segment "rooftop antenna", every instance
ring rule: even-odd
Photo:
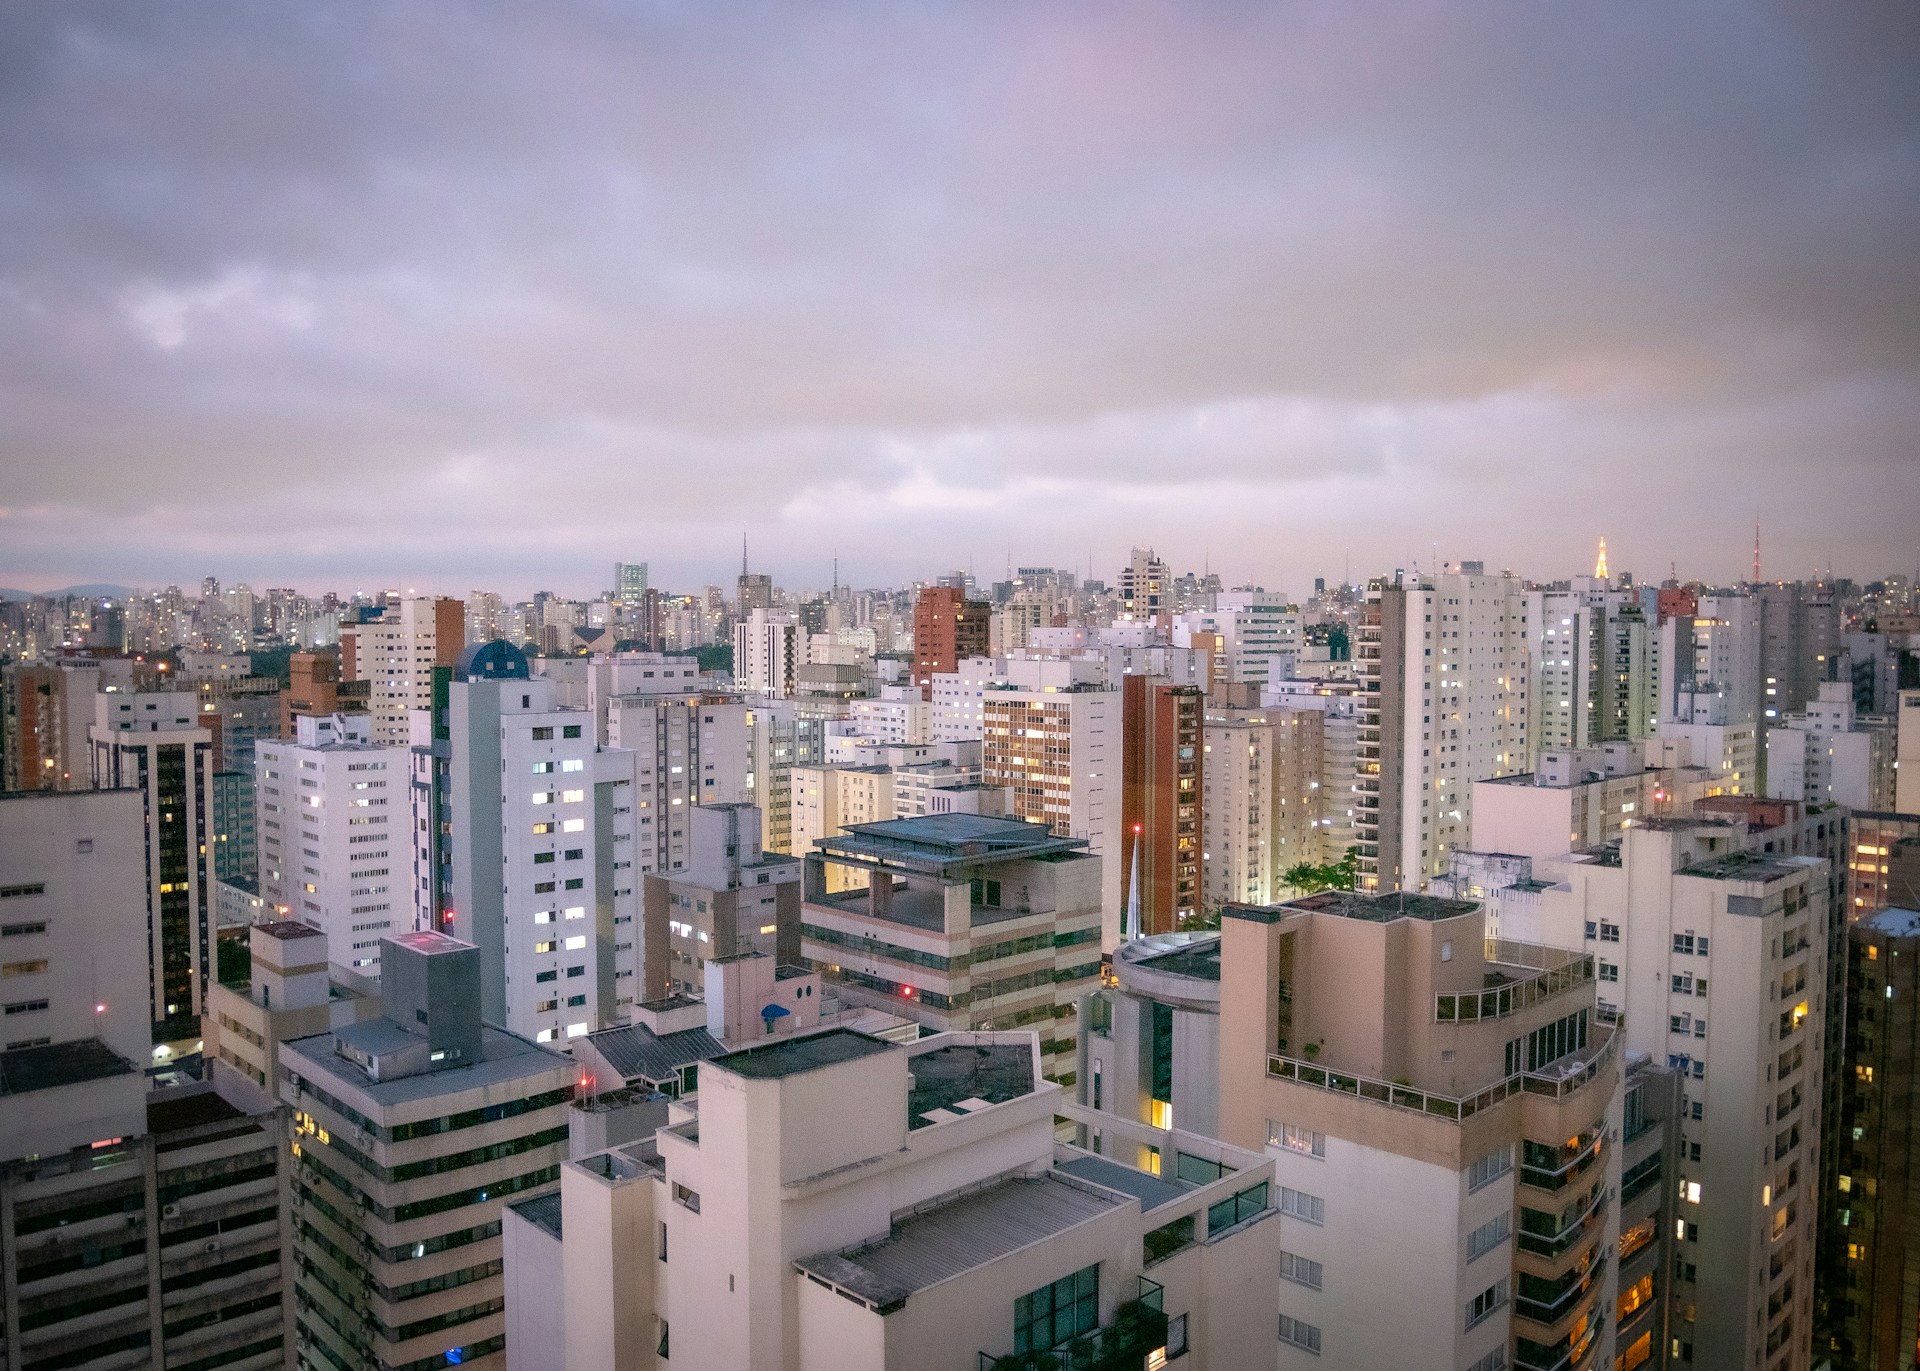
[[[747,531],[743,527],[742,538],[742,568],[741,574],[744,578],[748,573],[748,538]]]
[[[1761,528],[1759,520],[1756,516],[1754,536],[1752,571],[1752,580],[1757,585],[1761,580]]]

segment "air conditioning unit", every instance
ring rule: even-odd
[[[169,1203],[162,1206],[162,1212],[163,1218],[177,1218],[180,1213],[180,1205],[177,1203]]]

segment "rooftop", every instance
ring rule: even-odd
[[[1195,1187],[1190,1184],[1165,1179],[1101,1156],[1091,1154],[1058,1163],[1056,1169],[1090,1182],[1131,1195],[1140,1200],[1144,1212],[1181,1198]]]
[[[1787,878],[1806,870],[1803,864],[1771,855],[1742,852],[1733,852],[1684,868],[1679,874],[1718,880],[1765,883]]]
[[[162,1099],[150,1099],[147,1105],[148,1128],[154,1133],[161,1134],[196,1128],[206,1125],[244,1119],[249,1117],[212,1090],[203,1090],[197,1093]]]
[[[264,922],[251,925],[252,930],[283,941],[314,937],[323,939],[325,935],[322,930],[301,922],[292,920]]]
[[[470,950],[474,945],[438,932],[426,931],[417,931],[394,936],[389,941],[415,952],[427,955],[437,955]]]
[[[1378,895],[1353,891],[1327,890],[1285,903],[1284,908],[1322,912],[1359,920],[1383,923],[1405,918],[1434,921],[1456,918],[1473,912],[1479,908],[1478,902],[1397,892]]]
[[[1139,957],[1133,960],[1134,965],[1157,972],[1213,982],[1219,982],[1221,975],[1221,943],[1218,935],[1171,950]]]
[[[1866,931],[1896,937],[1920,937],[1920,911],[1894,907],[1882,910],[1859,920],[1856,927]]]
[[[1084,853],[1089,845],[1085,840],[1056,837],[1046,826],[1021,820],[962,813],[944,813],[855,825],[816,844],[828,859],[847,865],[895,868],[946,877],[963,875],[988,863],[1024,859],[1055,859]]]
[[[896,1045],[845,1029],[835,1028],[821,1033],[781,1039],[712,1058],[710,1064],[749,1079],[779,1079],[893,1050]]]
[[[796,1261],[796,1268],[876,1306],[883,1314],[904,1303],[910,1295],[1096,1218],[1122,1205],[1121,1199],[1053,1177],[1007,1179],[901,1219],[883,1240],[838,1252],[823,1253]]]
[[[908,1125],[910,1130],[959,1118],[970,1112],[1031,1094],[1035,1086],[1032,1052],[1026,1043],[957,1042],[912,1056],[909,1066],[912,1082],[908,1099]]]
[[[96,1037],[61,1043],[16,1049],[0,1053],[0,1095],[18,1095],[50,1088],[77,1084],[135,1073],[137,1068]]]
[[[562,1208],[560,1191],[555,1191],[507,1206],[516,1214],[541,1228],[555,1239],[562,1239]]]
[[[626,1025],[596,1032],[588,1038],[592,1046],[624,1080],[664,1081],[673,1078],[682,1067],[725,1055],[726,1048],[702,1027],[658,1035],[643,1025]]]
[[[358,1091],[383,1106],[394,1106],[513,1081],[559,1070],[572,1075],[571,1059],[496,1028],[482,1027],[482,1059],[467,1065],[431,1071],[416,1075],[375,1082],[334,1051],[335,1033],[329,1032],[286,1041],[282,1049],[282,1062],[311,1079],[335,1082]],[[405,1033],[390,1021],[372,1020],[340,1031],[343,1035],[384,1022],[391,1032]]]

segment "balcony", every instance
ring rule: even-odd
[[[1141,1371],[1149,1354],[1165,1346],[1169,1321],[1163,1309],[1163,1287],[1143,1276],[1138,1278],[1139,1295],[1117,1307],[1114,1323],[1091,1330],[1053,1348],[996,1356],[979,1352],[979,1371]]]
[[[1512,968],[1521,972],[1496,988],[1463,995],[1436,995],[1435,1000],[1435,1022],[1453,1022],[1506,1017],[1540,1002],[1592,983],[1596,974],[1592,955],[1509,940],[1487,939],[1484,954],[1489,967]]]

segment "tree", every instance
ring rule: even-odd
[[[1353,890],[1357,885],[1359,850],[1357,846],[1348,848],[1342,858],[1336,863],[1321,865],[1300,862],[1283,873],[1283,880],[1304,895],[1327,889],[1342,890]]]

